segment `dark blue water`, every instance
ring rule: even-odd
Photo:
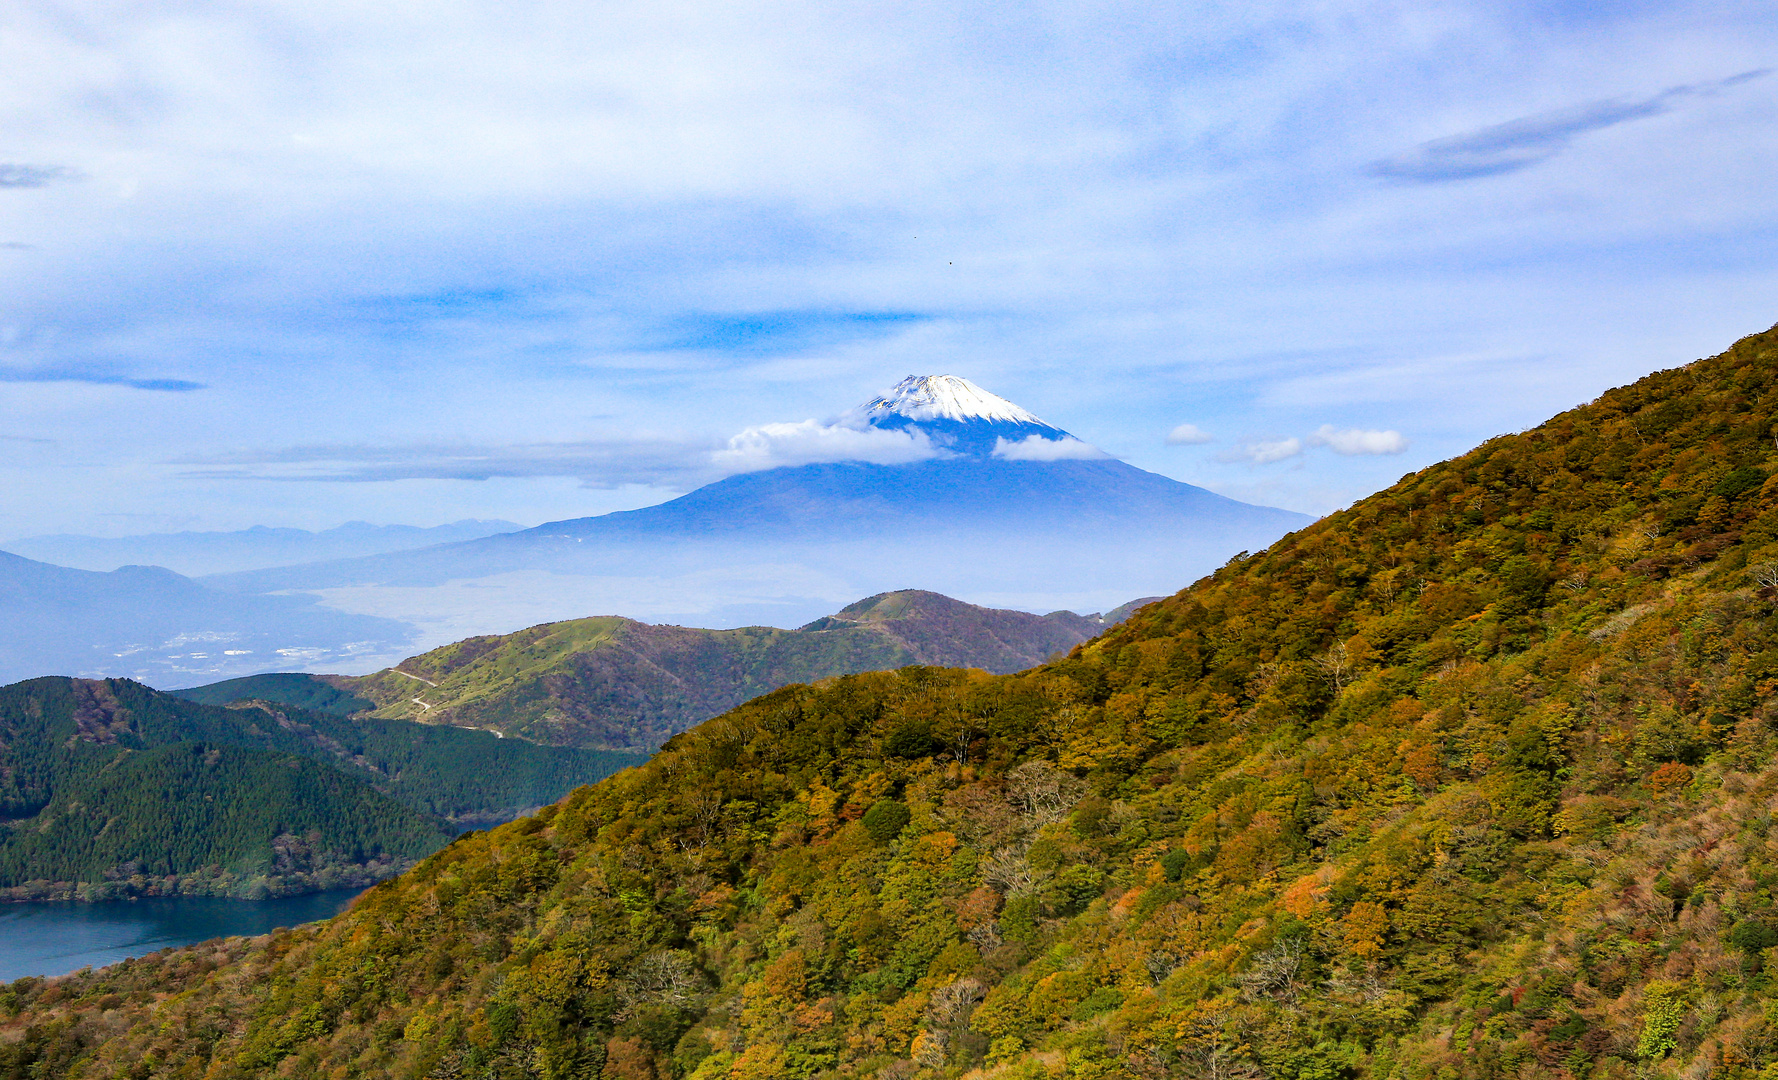
[[[352,890],[261,901],[247,901],[218,898],[156,898],[100,903],[0,903],[0,983],[23,977],[64,974],[86,966],[100,967],[169,947],[192,944],[220,936],[254,935],[331,917],[344,908],[359,891]]]

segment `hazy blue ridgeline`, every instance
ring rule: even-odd
[[[323,531],[259,526],[233,531],[190,531],[107,537],[66,534],[41,535],[0,542],[0,548],[35,560],[78,569],[108,571],[127,565],[161,566],[189,577],[314,561],[362,556],[467,540],[521,529],[519,524],[507,521],[467,519],[439,526],[375,525],[357,520]]]

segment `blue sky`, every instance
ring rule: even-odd
[[[19,0],[0,21],[0,483],[0,536],[379,522],[427,525],[474,516],[538,522],[653,502],[706,479],[737,432],[834,416],[911,373],[959,373],[1134,464],[1250,500],[1318,513],[1643,374],[1711,353],[1778,320],[1778,23],[1765,3],[882,4],[116,3]]]

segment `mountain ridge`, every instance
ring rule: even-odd
[[[778,686],[864,671],[919,665],[960,664],[1000,672],[1011,672],[1072,648],[1109,625],[1105,618],[1058,611],[1045,616],[982,608],[926,591],[901,590],[869,597],[793,631],[764,626],[722,630],[653,625],[611,615],[543,624],[510,634],[469,637],[367,676],[258,676],[174,693],[219,705],[243,696],[265,697],[323,711],[355,710],[381,717],[486,730],[553,745],[649,751],[679,731]]]

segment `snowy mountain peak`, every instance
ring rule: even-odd
[[[862,410],[869,421],[876,422],[888,413],[916,421],[946,420],[957,421],[980,420],[1049,426],[1034,415],[1009,401],[985,390],[966,379],[951,375],[910,375],[889,391],[866,404]]]

